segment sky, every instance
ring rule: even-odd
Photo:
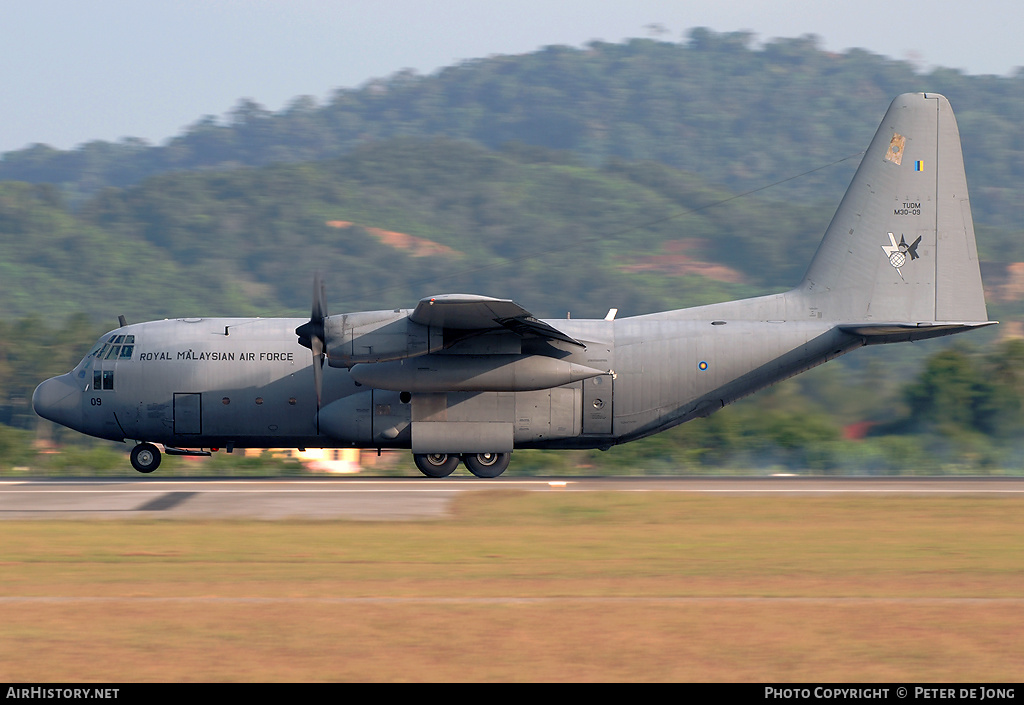
[[[158,145],[206,115],[222,116],[244,97],[277,112],[303,94],[324,103],[337,88],[353,88],[409,67],[424,75],[460,61],[493,55],[526,53],[551,44],[582,46],[593,40],[618,42],[635,36],[680,41],[694,27],[707,27],[718,32],[751,31],[757,41],[816,34],[823,49],[839,52],[855,47],[914,63],[923,72],[940,65],[973,74],[1009,75],[1024,64],[1024,44],[1017,36],[1024,25],[1024,4],[1016,0],[864,0],[836,2],[817,0],[429,0],[1,0],[0,5],[0,153],[41,142],[65,150],[89,141],[138,137]]]

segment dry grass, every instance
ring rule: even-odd
[[[724,498],[678,495],[470,493],[459,500],[457,516],[450,520],[387,524],[347,522],[0,522],[0,681],[440,680],[1020,681],[1024,673],[1019,644],[1024,632],[1024,521],[1019,498]]]

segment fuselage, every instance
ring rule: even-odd
[[[692,312],[667,313],[616,320],[552,320],[544,322],[587,344],[585,349],[548,341],[525,342],[518,355],[474,355],[478,348],[461,349],[459,345],[396,363],[416,368],[416,380],[430,380],[432,375],[467,369],[468,382],[449,391],[409,391],[368,387],[357,382],[359,364],[352,369],[325,367],[319,416],[310,351],[298,343],[294,332],[304,319],[176,319],[129,325],[106,334],[73,371],[39,385],[32,402],[40,415],[87,434],[111,440],[135,439],[178,447],[324,447],[411,448],[412,425],[443,422],[450,428],[499,428],[511,437],[514,448],[544,447],[555,448],[605,447],[646,436],[711,412],[736,399],[860,345],[862,341],[822,322],[691,320]],[[480,365],[495,367],[526,359],[593,371],[587,377],[539,389],[508,374],[500,390],[487,390],[489,377],[480,375]]]

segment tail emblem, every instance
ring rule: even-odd
[[[905,236],[901,234],[901,239],[898,245],[893,233],[889,232],[888,234],[891,244],[881,246],[886,255],[891,266],[896,269],[901,278],[905,280],[902,274],[901,268],[906,265],[908,254],[911,261],[919,258],[920,256],[917,252],[917,248],[923,238],[920,235],[912,244],[908,245],[905,240]]]
[[[885,156],[885,159],[896,164],[897,166],[901,165],[905,146],[906,137],[895,132],[891,139],[890,144]]]

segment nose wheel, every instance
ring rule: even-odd
[[[133,448],[130,455],[130,460],[132,465],[138,472],[146,474],[151,473],[159,467],[161,460],[161,454],[158,448],[154,445],[150,443],[140,443]]]

